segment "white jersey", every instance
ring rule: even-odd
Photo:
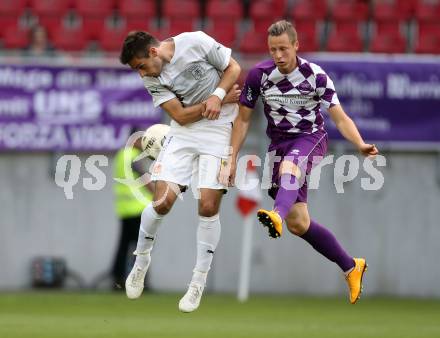
[[[143,77],[144,85],[152,97],[154,106],[156,107],[172,99],[177,98],[181,101],[183,106],[189,106],[197,104],[205,100],[212,94],[219,84],[222,73],[228,65],[231,57],[231,49],[225,47],[203,32],[202,31],[183,33],[173,37],[175,47],[174,54],[170,62],[165,64],[159,77]],[[225,124],[233,121],[237,114],[238,108],[237,104],[226,104],[222,106],[219,119],[215,120],[203,119],[199,121],[185,126],[186,127],[200,125]],[[178,127],[177,121],[171,120],[171,127]]]

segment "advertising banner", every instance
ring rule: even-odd
[[[127,69],[106,67],[67,67],[0,64],[0,151],[62,150],[67,151],[111,151],[119,148],[125,143],[133,125],[147,126],[161,121],[162,113],[160,109],[156,109],[138,74]],[[346,112],[352,117],[367,142],[409,142],[417,144],[440,143],[440,64],[437,60],[418,62],[412,60],[353,57],[333,57],[310,55],[306,58],[320,65],[333,80],[340,100]],[[332,139],[343,139],[330,119],[327,113],[323,115],[327,118],[326,127]]]
[[[353,118],[362,135],[368,142],[377,141],[427,143],[440,143],[440,61],[415,62],[398,60],[374,61],[370,59],[365,60],[322,60],[309,58],[322,67],[332,79],[344,110]],[[326,121],[326,127],[332,139],[343,139],[331,121]]]
[[[130,133],[132,126],[147,126],[161,121],[162,111],[153,107],[152,100],[145,88],[138,74],[128,69],[89,67],[61,67],[0,64],[0,151],[25,151],[48,150],[79,151],[113,151],[124,145]]]

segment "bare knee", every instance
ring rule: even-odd
[[[164,198],[164,199],[160,201],[156,201],[153,206],[155,211],[160,215],[164,215],[168,214],[172,207],[174,203],[174,200],[170,198]]]
[[[308,215],[293,215],[295,216],[288,217],[286,220],[288,230],[293,234],[297,236],[301,236],[302,235],[308,230],[310,223],[310,219]]]
[[[180,192],[179,186],[172,183],[167,182],[163,181],[157,181],[155,187],[153,207],[156,212],[160,215],[166,215],[171,209],[177,197]]]
[[[286,174],[294,176],[298,179],[301,177],[301,171],[297,165],[293,162],[289,160],[283,160],[280,165],[280,172],[279,170],[280,175],[282,175]]]
[[[201,200],[199,206],[199,215],[205,217],[211,217],[217,214],[218,214],[218,210],[219,208],[218,203],[214,200]]]

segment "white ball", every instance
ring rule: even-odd
[[[157,158],[161,150],[166,137],[170,129],[169,125],[161,124],[154,124],[147,129],[144,133],[141,140],[142,146],[143,151],[146,152],[147,156],[154,160]]]

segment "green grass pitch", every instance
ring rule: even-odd
[[[440,300],[424,300],[377,298],[364,298],[355,306],[350,305],[345,298],[310,298],[295,296],[270,296],[254,295],[246,304],[239,304],[232,295],[206,294],[198,311],[191,314],[178,313],[177,306],[181,294],[146,294],[136,301],[126,299],[124,293],[77,293],[55,292],[27,292],[25,293],[0,293],[0,338],[21,338],[25,337],[40,338],[120,337],[125,338],[146,337],[231,338],[250,337],[254,338],[297,337],[336,337],[340,338],[347,337],[419,337],[440,337]]]

